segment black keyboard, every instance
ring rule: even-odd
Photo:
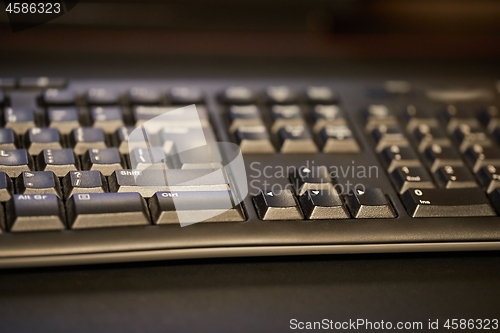
[[[499,87],[493,82],[466,83],[470,87],[458,89],[456,83],[336,81],[288,80],[284,82],[265,80],[74,80],[43,78],[0,78],[1,127],[0,132],[0,267],[39,266],[188,258],[388,252],[500,250],[500,118]]]

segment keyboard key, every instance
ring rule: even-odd
[[[303,220],[303,215],[292,192],[286,189],[279,192],[267,191],[261,191],[258,195],[253,198],[254,204],[260,219],[265,220]]]
[[[229,131],[232,132],[236,131],[237,128],[241,126],[254,126],[263,125],[262,117],[260,112],[256,105],[233,105],[228,107],[228,115],[230,123]]]
[[[171,157],[172,163],[174,165],[180,166],[181,169],[217,169],[222,168],[222,158],[219,147],[217,143],[212,142],[206,145],[198,147],[183,151]]]
[[[132,115],[134,123],[134,127],[140,127],[143,123],[148,121],[156,117],[158,117],[177,109],[179,108],[170,106],[169,107],[163,106],[133,106],[132,109]],[[201,112],[198,110],[199,114]]]
[[[12,78],[9,78],[4,77],[0,78],[0,88],[12,89],[16,87],[16,79]]]
[[[146,170],[117,170],[108,178],[110,192],[135,192],[139,193],[144,197],[152,197],[156,192],[163,191],[225,191],[229,190],[229,183],[223,170],[221,169],[215,171],[211,170],[196,169],[186,170],[175,169],[165,170]]]
[[[388,98],[401,97],[402,95],[406,95],[411,94],[413,90],[412,86],[409,82],[400,80],[389,80],[384,82],[380,88],[369,89],[368,96],[383,98]]]
[[[311,115],[314,122],[313,131],[314,133],[318,133],[321,129],[328,125],[339,126],[346,125],[347,123],[340,109],[337,105],[316,105],[312,108]]]
[[[7,150],[15,149],[18,147],[18,143],[16,135],[12,129],[10,128],[0,128],[0,149]]]
[[[79,170],[79,161],[76,157],[72,149],[44,149],[37,157],[37,170],[49,171],[53,172],[57,177],[63,177],[72,170]]]
[[[273,120],[273,124],[271,130],[275,134],[282,127],[288,125],[298,125],[302,126],[305,125],[305,121],[304,121],[300,107],[297,105],[275,105],[271,107],[271,116]]]
[[[11,196],[13,192],[13,186],[12,181],[8,175],[4,172],[0,172],[0,202],[4,202],[10,200]]]
[[[155,224],[179,224],[202,222],[240,222],[246,220],[240,205],[234,205],[231,191],[179,191],[177,192],[157,192],[150,200],[150,207],[153,220]]]
[[[477,178],[486,190],[487,194],[488,193],[492,192],[495,188],[500,187],[500,165],[488,165],[480,168],[476,174]]]
[[[58,179],[55,174],[50,171],[25,171],[20,174],[16,181],[16,189],[18,194],[53,194],[58,196],[59,198],[62,197],[61,187]]]
[[[385,147],[393,145],[402,146],[408,146],[409,143],[399,126],[393,125],[381,125],[374,128],[372,132],[372,135],[375,140],[376,144],[376,151],[378,152],[382,151]]]
[[[114,91],[108,89],[102,88],[90,88],[87,92],[86,96],[86,100],[89,105],[107,105],[118,104],[119,98],[118,94]]]
[[[388,199],[384,194],[380,188],[366,188],[364,189],[353,189],[346,197],[346,203],[353,217],[358,219],[362,219],[369,218],[367,219],[386,218],[395,218],[396,216],[391,204]]]
[[[76,107],[49,107],[47,111],[47,118],[49,127],[58,129],[60,133],[64,135],[69,134],[72,130],[81,126],[79,120],[79,116],[78,111]]]
[[[27,130],[31,128],[36,127],[35,120],[35,113],[33,109],[23,109],[15,108],[17,109],[9,108],[4,109],[4,118],[5,128],[12,128],[16,134],[20,135],[24,134]]]
[[[24,171],[28,171],[32,170],[33,166],[33,162],[31,157],[25,149],[19,149],[15,150],[0,150],[0,167],[2,171],[6,172],[9,177],[16,177]]]
[[[105,148],[101,149],[88,149],[86,153],[83,155],[82,160],[83,170],[96,170],[101,172],[105,176],[110,176],[115,170],[120,169],[124,167],[122,159],[117,148]]]
[[[317,104],[330,103],[334,103],[338,102],[338,96],[333,90],[328,87],[320,86],[310,86],[306,88],[305,93],[306,100],[310,103]]]
[[[173,168],[171,159],[167,159],[167,157],[162,147],[152,147],[150,148],[135,148],[131,151],[130,155],[130,159],[132,168],[142,170],[147,168],[150,169],[169,169]]]
[[[128,100],[131,104],[142,105],[149,105],[160,104],[163,100],[161,92],[156,89],[149,88],[143,87],[134,87],[129,90],[128,95]]]
[[[415,138],[418,143],[418,151],[422,152],[429,146],[435,144],[441,146],[450,146],[452,145],[451,141],[448,137],[439,127],[435,127],[424,124],[420,124],[414,128],[413,134]]]
[[[453,105],[449,105],[441,112],[441,116],[447,126],[448,133],[453,133],[459,125],[467,125],[471,127],[476,128],[480,126],[479,122],[469,110],[458,108]]]
[[[351,131],[348,127],[344,125],[336,126],[331,125],[327,125],[319,132],[320,140],[323,145],[323,149],[322,149],[324,153],[356,153],[360,151],[360,148],[356,140],[353,136]]]
[[[110,134],[116,131],[119,127],[124,126],[124,123],[122,111],[120,107],[115,107],[91,107],[90,114],[91,120],[93,127],[100,128],[106,133]]]
[[[484,147],[478,144],[476,144],[466,149],[465,155],[469,164],[472,168],[475,173],[483,166],[491,164],[496,165],[500,165],[500,149],[497,147]]]
[[[433,116],[430,112],[428,112],[422,108],[418,108],[414,105],[410,105],[405,107],[402,114],[404,120],[407,124],[407,131],[410,133],[414,131],[416,127],[423,125],[430,127],[438,127],[439,123],[438,119]]]
[[[105,135],[102,129],[98,128],[86,127],[80,127],[71,131],[69,138],[69,142],[74,151],[78,155],[83,155],[88,149],[92,149],[94,148],[98,149],[102,148],[106,148]]]
[[[67,203],[68,220],[72,229],[96,228],[141,225],[148,225],[150,222],[148,211],[145,200],[137,193],[83,193],[77,194],[70,197]]]
[[[440,89],[433,88],[426,90],[425,94],[428,99],[437,102],[447,102],[451,101],[464,103],[465,102],[474,102],[487,100],[491,100],[493,97],[493,92],[488,88],[448,88]]]
[[[317,147],[307,127],[300,125],[296,126],[288,125],[281,128],[278,132],[279,139],[281,146],[280,152],[284,153],[314,153],[318,151]]]
[[[273,104],[289,104],[294,103],[298,101],[298,97],[297,93],[290,88],[285,86],[270,86],[265,89],[264,94],[268,103]]]
[[[500,188],[495,188],[490,194],[489,192],[489,197],[497,213],[500,215]]]
[[[296,195],[303,195],[306,191],[311,190],[323,190],[334,191],[333,187],[332,180],[327,168],[323,166],[319,167],[302,167],[298,169],[294,169],[294,171],[290,173],[289,178],[296,190]]]
[[[497,143],[500,143],[500,127],[496,127],[492,134],[492,135],[495,139]]]
[[[397,125],[397,121],[396,119],[385,105],[370,105],[363,111],[363,115],[365,122],[365,129],[368,133],[372,131],[376,127],[382,125]]]
[[[483,146],[491,146],[492,144],[491,140],[488,138],[487,134],[478,127],[473,128],[466,124],[461,124],[457,126],[453,134],[455,138],[459,145],[459,149],[462,153],[466,151],[470,146],[477,144]]]
[[[42,95],[42,100],[45,105],[73,105],[76,101],[76,97],[74,91],[69,90],[51,89],[47,89]]]
[[[420,162],[416,154],[411,147],[406,146],[398,146],[394,145],[389,147],[384,148],[380,154],[383,162],[386,166],[389,173],[393,171],[396,167],[411,167],[420,166]]]
[[[298,198],[306,219],[312,220],[323,219],[346,219],[350,218],[349,212],[347,210],[335,189],[330,190],[308,190]]]
[[[187,105],[191,104],[204,103],[205,98],[204,93],[200,90],[195,88],[183,87],[174,87],[168,91],[168,98],[171,103],[175,105]]]
[[[456,150],[452,147],[445,147],[435,144],[433,144],[425,149],[424,154],[426,160],[432,172],[435,172],[439,167],[444,166],[459,166],[463,165],[461,157]]]
[[[215,134],[211,128],[207,127],[203,128],[204,129],[176,126],[170,126],[164,127],[158,133],[158,141],[163,147],[166,154],[173,154],[173,149],[172,144],[174,145],[177,152],[181,152],[198,147],[207,145],[207,143],[216,142]]]
[[[434,189],[410,189],[402,195],[402,200],[409,215],[413,217],[467,217],[492,216],[496,215],[482,189],[478,188],[444,189],[439,188]]]
[[[107,192],[107,184],[106,180],[100,171],[94,170],[87,171],[71,171],[66,175],[62,181],[65,195],[66,199],[77,193],[102,193]]]
[[[30,128],[26,133],[24,137],[24,145],[27,149],[30,155],[37,155],[44,149],[62,149],[61,138],[57,129],[53,128]]]
[[[31,77],[29,78],[21,78],[19,82],[20,88],[25,89],[32,89],[53,88],[62,88],[66,86],[67,82],[64,78],[44,77]]]
[[[4,207],[3,205],[0,205],[0,222],[3,228],[5,227],[3,226],[6,226],[5,218],[5,214]],[[4,229],[1,229],[0,231],[0,235],[2,233]]]
[[[396,168],[392,171],[390,175],[393,182],[397,190],[400,194],[404,193],[407,189],[412,188],[435,188],[432,180],[426,169],[420,166],[414,167],[410,167],[404,166]]]
[[[129,140],[134,140],[134,138],[130,138],[130,135],[135,128],[135,127],[131,126],[127,126],[125,127],[121,127],[116,130],[112,138],[114,146],[118,147],[120,154],[129,154]],[[137,145],[141,145],[143,144],[143,140],[141,138],[141,141],[137,142]]]
[[[276,152],[271,142],[269,134],[265,126],[241,126],[236,129],[235,136],[237,141],[241,149],[242,153],[251,153],[268,154]]]
[[[8,227],[11,232],[37,231],[56,230],[61,230],[66,228],[65,224],[64,211],[63,206],[59,198],[53,194],[15,194],[11,199],[6,206],[7,219]]]
[[[144,171],[128,169],[129,170],[116,170],[108,179],[108,183],[110,192],[135,192],[144,197],[152,197],[156,192],[169,190],[168,185],[168,178],[162,174],[163,170],[142,170]]]
[[[170,115],[168,119],[168,124],[161,120],[158,120],[158,124],[155,133],[165,126],[176,127],[176,126],[189,127],[194,127],[198,128],[201,124],[202,127],[209,127],[210,123],[208,114],[206,108],[202,106],[196,106],[196,108],[198,115],[192,115],[188,110],[177,107],[149,106],[136,106],[132,108],[132,116],[135,123],[134,126],[137,127],[141,126],[145,122],[157,117],[164,115],[175,110],[175,115]],[[153,129],[152,124],[149,124],[148,130]]]
[[[476,187],[478,186],[473,176],[466,167],[462,166],[445,166],[439,168],[435,173],[435,177],[441,187],[448,188],[463,188]]]
[[[487,106],[489,107],[482,108],[479,112],[478,117],[480,121],[487,129],[488,133],[493,133],[496,128],[500,126],[500,111],[497,106]]]
[[[225,89],[224,91],[220,93],[219,98],[220,101],[226,104],[251,104],[257,101],[257,97],[256,93],[249,89],[249,88],[237,86],[233,86]]]

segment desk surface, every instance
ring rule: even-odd
[[[290,319],[295,318],[302,321],[317,321],[326,318],[338,321],[361,318],[376,321],[420,321],[427,323],[428,319],[467,318],[492,318],[500,314],[500,255],[496,253],[448,254],[329,256],[159,262],[138,264],[2,271],[0,275],[0,332],[31,332],[39,330],[54,332],[95,332],[102,331],[135,332],[167,331],[174,332],[272,332],[288,331]]]

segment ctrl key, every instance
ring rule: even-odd
[[[65,222],[63,212],[63,207],[61,202],[55,194],[25,194],[23,195],[14,195],[7,204],[7,217],[8,227],[11,232],[35,231],[50,230],[58,230],[65,229]]]
[[[158,192],[150,199],[150,206],[153,218],[156,224],[180,224],[183,226],[199,222],[239,222],[244,221],[244,214],[240,205],[235,206],[232,191],[179,191],[177,192]]]

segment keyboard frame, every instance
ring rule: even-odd
[[[0,267],[46,266],[153,260],[219,257],[293,255],[349,253],[456,251],[500,250],[500,217],[440,218],[411,218],[407,213],[374,150],[374,143],[363,130],[360,112],[361,108],[371,103],[385,103],[382,99],[371,99],[366,96],[366,87],[379,86],[382,80],[335,80],[303,78],[288,78],[284,80],[254,79],[140,80],[70,80],[70,87],[81,93],[91,86],[112,87],[122,91],[133,86],[150,86],[164,89],[181,85],[201,88],[208,94],[207,104],[214,130],[220,141],[230,141],[225,120],[223,111],[215,98],[216,93],[229,85],[240,85],[259,90],[269,85],[287,85],[296,89],[301,89],[308,85],[328,85],[340,94],[342,108],[350,126],[361,148],[361,152],[357,154],[267,154],[244,155],[248,177],[252,162],[259,162],[267,166],[302,166],[304,161],[314,160],[316,166],[330,164],[334,156],[336,165],[375,165],[379,166],[378,178],[367,180],[365,184],[382,189],[390,199],[398,215],[395,219],[385,219],[293,221],[262,221],[258,219],[249,194],[243,203],[247,218],[246,222],[232,223],[200,223],[182,228],[177,225],[147,226],[21,233],[1,232],[0,237]],[[411,81],[418,93],[411,101],[428,103],[421,92],[429,83],[418,81]],[[477,84],[494,90],[496,84],[491,80],[469,80],[461,80],[469,86]],[[14,98],[16,105],[29,104],[28,95],[38,93],[32,90],[23,97]],[[386,103],[397,110],[408,101],[397,98]],[[451,82],[432,82],[433,86],[445,85]],[[278,179],[277,183],[285,184],[289,179]],[[494,96],[498,104],[498,90]],[[263,181],[263,177],[251,178]]]

